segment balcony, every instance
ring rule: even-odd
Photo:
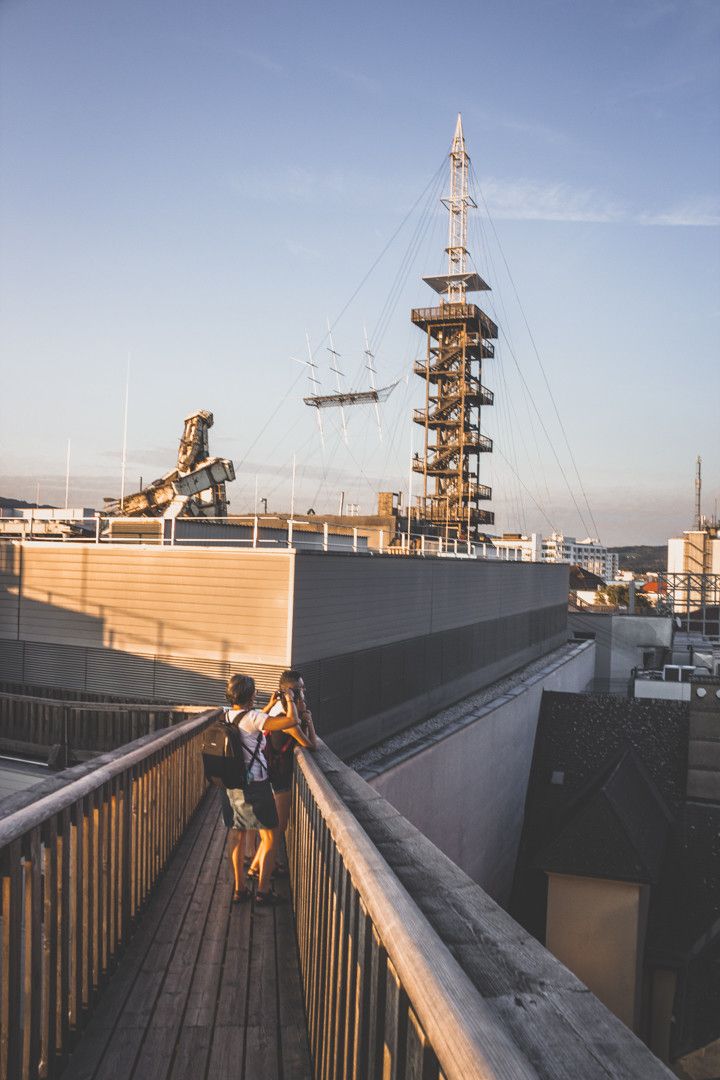
[[[430,308],[413,309],[411,313],[411,321],[422,329],[430,332],[431,336],[436,337],[438,332],[448,326],[462,324],[467,327],[468,332],[476,334],[483,339],[496,339],[498,335],[497,325],[490,319],[488,315],[474,304],[460,304],[444,303],[439,306]]]
[[[466,392],[464,398],[466,404],[472,407],[489,406],[494,405],[494,392],[485,387],[475,379],[466,381]],[[431,410],[441,410],[445,411],[451,408],[458,407],[462,404],[463,396],[457,393],[440,398],[436,396],[430,397],[429,404]],[[436,382],[443,378],[450,378],[449,373],[437,373],[430,371],[430,382]],[[415,422],[424,423],[425,410],[415,410],[414,415]],[[423,367],[421,376],[425,377],[425,371]],[[451,377],[457,378],[457,374]]]
[[[492,488],[488,485],[472,482],[463,486],[462,501],[467,503],[468,499],[473,500],[490,500],[492,497]]]

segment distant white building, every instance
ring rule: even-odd
[[[528,536],[519,534],[506,534],[493,540],[499,558],[532,562],[570,563],[581,567],[609,582],[615,580],[619,571],[619,557],[617,553],[611,552],[595,539],[589,538],[581,540],[558,533],[553,533],[548,538],[534,533]]]

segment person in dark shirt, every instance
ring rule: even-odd
[[[317,738],[310,709],[306,700],[304,680],[301,673],[293,669],[288,669],[281,674],[278,691],[274,692],[266,708],[270,717],[281,715],[285,712],[287,697],[293,702],[298,718],[297,726],[272,731],[268,734],[265,752],[268,765],[268,774],[272,788],[279,821],[279,833],[284,836],[290,815],[294,749],[298,745],[314,751],[317,747]],[[275,876],[287,875],[287,867],[278,863],[275,870]],[[253,877],[257,872],[257,855],[248,873]]]

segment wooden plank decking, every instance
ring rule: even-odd
[[[63,1080],[241,1080],[309,1080],[311,1074],[292,911],[286,884],[281,885],[287,903],[272,910],[256,910],[254,905],[231,905],[231,875],[226,853],[226,831],[219,816],[219,802],[214,791],[202,803],[160,881],[117,968],[104,988],[93,1016],[62,1075]]]

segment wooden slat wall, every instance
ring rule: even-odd
[[[0,985],[0,1077],[20,1080],[57,1077],[120,950],[127,940],[135,920],[206,789],[199,746],[203,731],[217,713],[207,713],[138,746],[124,746],[110,762],[47,796],[40,805],[30,804],[0,821],[0,923],[2,930]]]
[[[293,553],[204,548],[164,548],[129,545],[34,543],[1,545],[19,552],[17,564],[5,572],[6,586],[0,589],[0,635],[28,641],[111,648],[141,654],[241,662],[288,663],[288,602],[293,560]]]
[[[561,564],[530,564],[435,558],[396,559],[390,556],[367,558],[335,553],[320,555],[298,553],[296,557],[293,634],[293,663],[302,663],[471,625],[480,621],[501,618],[568,603],[568,566]]]

